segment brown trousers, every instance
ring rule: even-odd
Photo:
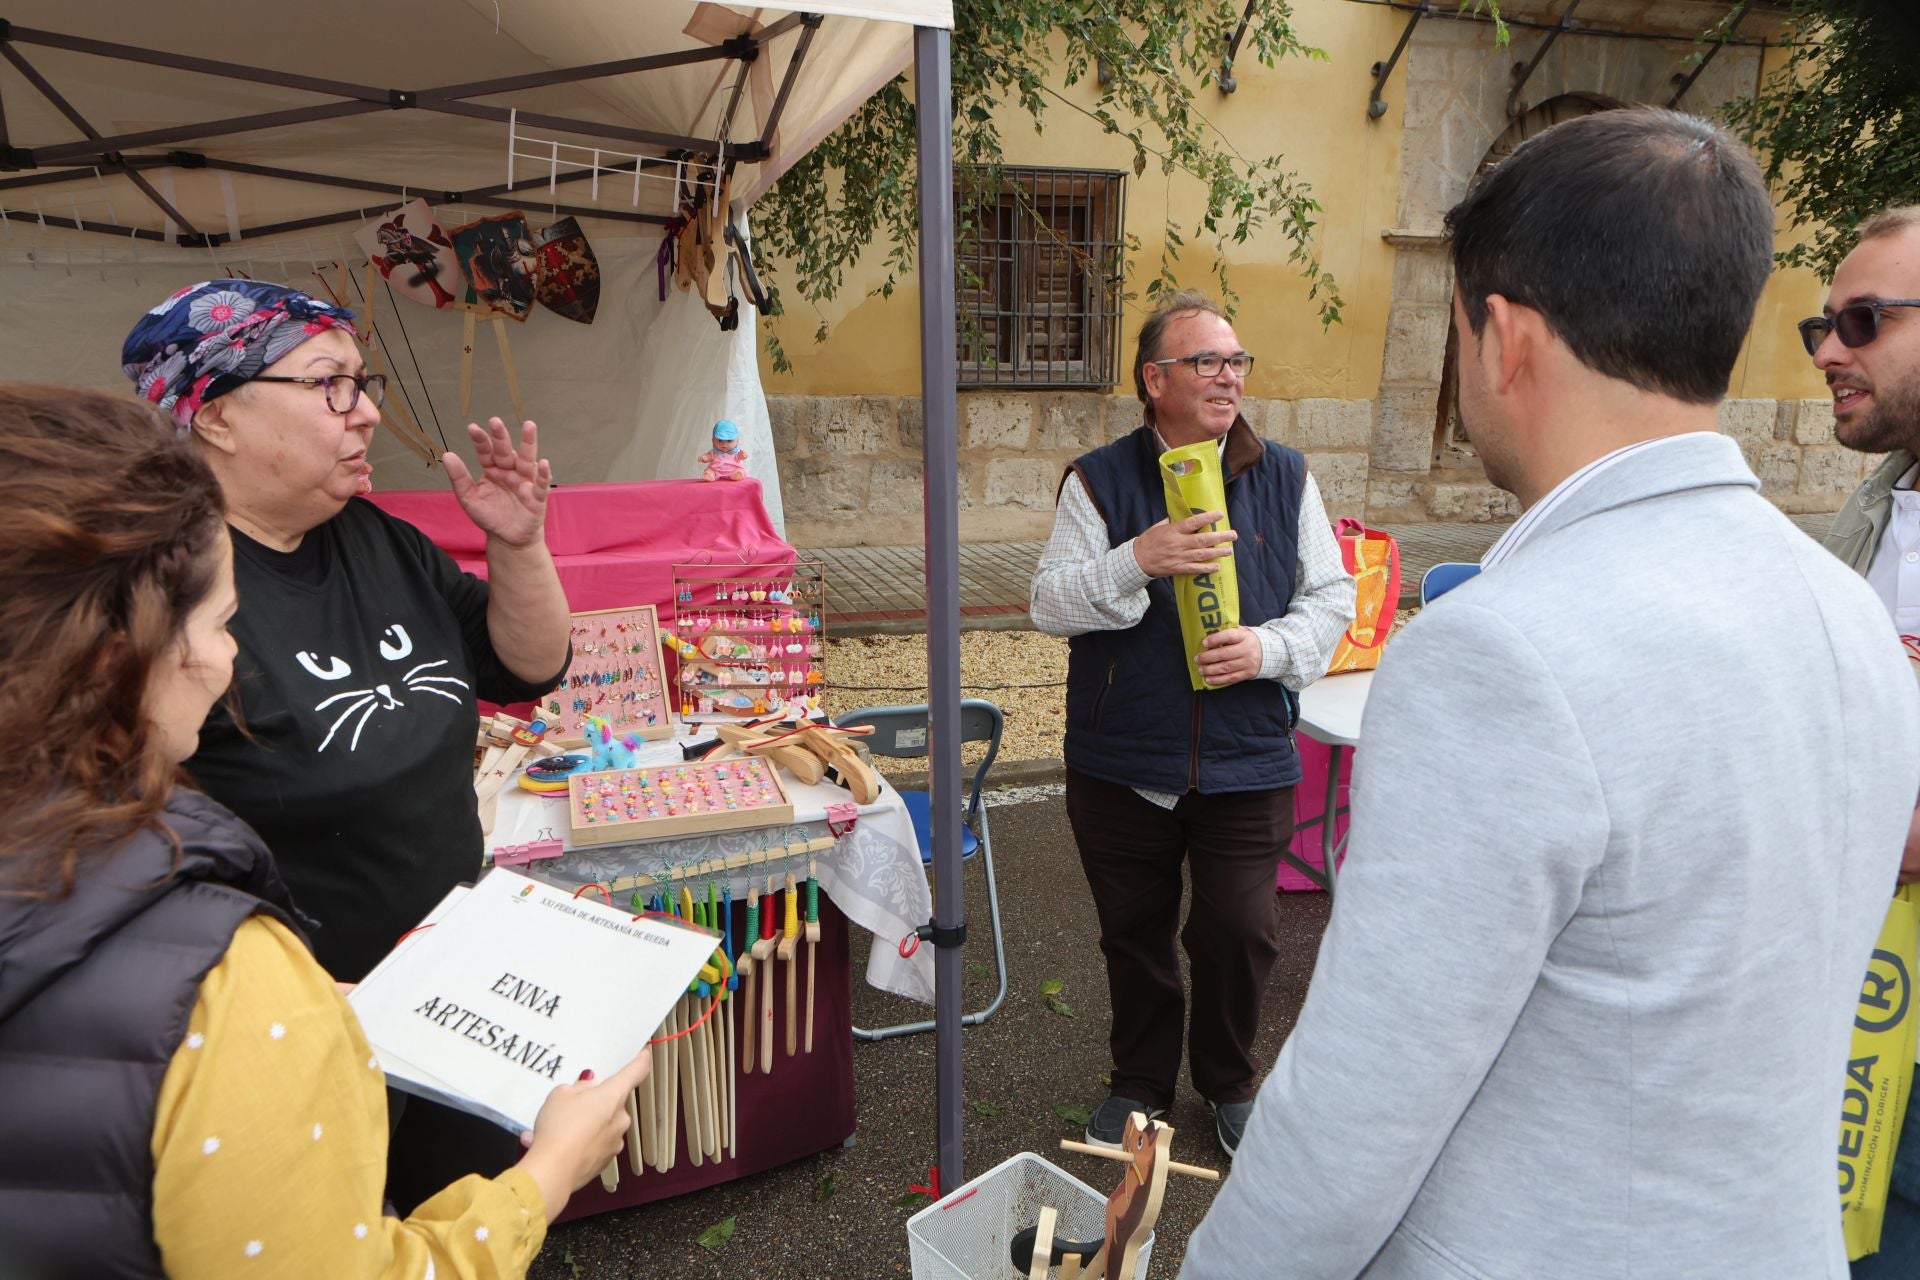
[[[1203,1097],[1217,1104],[1252,1100],[1259,1068],[1252,1054],[1265,987],[1277,954],[1276,874],[1280,855],[1293,830],[1293,789],[1182,797],[1171,811],[1152,804],[1131,788],[1067,771],[1065,803],[1098,916],[1112,1008],[1112,1093],[1157,1107],[1171,1107],[1178,1079],[1184,1021],[1192,1082]],[[1195,900],[1187,924],[1178,934],[1190,967],[1194,998],[1189,1012],[1174,940],[1182,908],[1182,861],[1189,865]]]

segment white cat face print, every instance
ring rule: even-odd
[[[407,702],[395,692],[396,685],[411,693],[436,695],[461,704],[464,699],[444,686],[470,690],[470,684],[456,677],[432,672],[448,665],[448,658],[409,665],[401,674],[393,675],[383,670],[361,673],[356,686],[322,698],[313,709],[324,712],[343,705],[316,751],[324,753],[351,719],[353,723],[350,736],[346,739],[348,752],[356,750],[364,727],[377,714],[405,707]],[[343,657],[302,651],[295,654],[298,664],[307,674],[330,685],[348,681],[357,673]],[[414,645],[405,627],[397,623],[383,630],[377,647],[382,660],[397,667],[413,657]]]

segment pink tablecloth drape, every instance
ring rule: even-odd
[[[664,619],[672,616],[672,564],[711,561],[720,577],[730,565],[791,563],[796,552],[774,529],[764,509],[759,481],[747,479],[735,482],[677,480],[556,486],[551,493],[545,529],[570,607],[576,612],[653,603]],[[464,569],[485,577],[485,539],[447,490],[376,491],[370,498],[382,509],[417,526]]]
[[[1295,741],[1302,762],[1303,776],[1294,793],[1296,824],[1319,816],[1323,807],[1330,751],[1327,746],[1302,734],[1297,734]],[[1322,835],[1318,824],[1296,831],[1289,848],[1295,855],[1317,867],[1322,865]],[[1295,868],[1283,863],[1278,867],[1277,890],[1287,892],[1303,891],[1318,892],[1320,888]],[[1354,751],[1343,751],[1337,806],[1347,806]],[[1350,817],[1343,813],[1335,819],[1336,840],[1345,834]]]

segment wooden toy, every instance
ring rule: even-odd
[[[566,746],[584,746],[587,717],[597,716],[608,721],[615,735],[632,734],[647,741],[672,737],[673,723],[662,655],[659,621],[653,604],[573,613],[570,632],[575,656],[560,686],[542,697],[536,709],[551,727],[548,739]]]
[[[477,769],[475,784],[477,806],[484,834],[490,834],[497,811],[498,795],[529,752],[543,741],[548,726],[543,721],[525,722],[502,712],[494,715],[482,730],[489,745]]]
[[[1055,1232],[1056,1212],[1052,1206],[1042,1207],[1035,1225],[1016,1234],[1011,1241],[1010,1259],[1017,1274],[1044,1280],[1051,1268],[1058,1265],[1061,1280],[1077,1280],[1083,1274],[1091,1280],[1133,1280],[1140,1252],[1159,1217],[1169,1173],[1217,1181],[1220,1175],[1214,1170],[1174,1162],[1170,1156],[1174,1129],[1137,1111],[1128,1118],[1119,1151],[1062,1139],[1061,1149],[1126,1163],[1128,1167],[1107,1203],[1104,1238],[1092,1241],[1060,1240]]]
[[[753,945],[753,954],[760,977],[760,1003],[759,1060],[761,1074],[770,1074],[773,1057],[773,1036],[774,1010],[772,1000],[774,971],[773,964],[776,949],[775,894],[773,877],[770,873],[765,894],[761,901],[760,935]]]
[[[810,860],[808,877],[806,881],[807,912],[804,933],[807,949],[807,978],[805,1052],[809,1054],[813,1051],[813,1039],[815,996],[815,974],[816,948],[822,937],[818,906],[818,885]]]
[[[785,1050],[786,1056],[794,1056],[798,1049],[797,989],[798,947],[800,932],[797,881],[793,873],[789,872],[786,883],[782,934],[777,948],[777,959],[784,965],[786,974],[786,1035]]]
[[[697,762],[574,774],[569,777],[569,814],[574,846],[633,842],[680,834],[790,824],[794,810],[770,762],[752,758]]]

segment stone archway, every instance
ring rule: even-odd
[[[1453,295],[1443,233],[1444,213],[1457,202],[1478,169],[1552,123],[1590,110],[1633,103],[1667,103],[1693,49],[1686,41],[1616,39],[1570,32],[1557,40],[1526,83],[1526,98],[1543,105],[1508,116],[1516,63],[1529,59],[1538,36],[1498,49],[1485,23],[1435,20],[1420,23],[1407,49],[1395,222],[1381,234],[1396,249],[1388,324],[1369,452],[1368,516],[1377,521],[1469,521],[1507,518],[1518,511],[1511,498],[1487,484],[1476,460],[1452,446],[1442,414]],[[1688,92],[1684,108],[1705,114],[1750,88],[1758,71],[1758,50],[1729,46],[1710,64]]]
[[[1430,483],[1471,486],[1485,483],[1484,470],[1476,451],[1460,428],[1457,403],[1456,328],[1450,307],[1430,461]],[[1518,116],[1494,142],[1476,170],[1476,175],[1497,166],[1524,142],[1558,123],[1625,105],[1596,94],[1571,92],[1546,101]]]

